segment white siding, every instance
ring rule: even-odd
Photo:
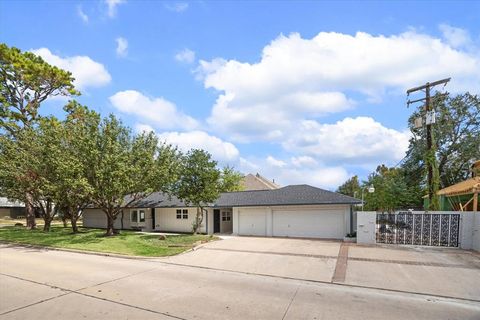
[[[141,228],[145,227],[147,222],[151,223],[151,219],[147,219],[151,216],[151,208],[136,208],[134,209],[127,209],[123,211],[123,229],[130,229],[133,227]],[[83,219],[83,226],[89,228],[106,228],[107,224],[107,219],[105,213],[100,209],[85,209],[82,215]],[[146,221],[142,223],[131,223],[131,210],[145,210]],[[114,225],[115,229],[122,229],[122,222],[121,224],[122,216],[121,212],[116,219]]]
[[[191,207],[189,208],[156,208],[155,213],[155,230],[167,232],[177,232],[188,233],[192,232],[192,225],[195,219],[197,209]],[[200,227],[199,232],[206,233],[206,225],[208,220],[209,228],[211,224],[212,225],[210,220],[213,220],[213,216],[212,211],[208,208],[208,213],[204,215],[203,221]],[[188,210],[188,219],[176,219],[176,213],[177,209],[182,210]],[[209,230],[210,233],[210,227]]]

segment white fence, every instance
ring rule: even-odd
[[[472,249],[480,252],[480,212],[460,212],[436,211],[429,213],[438,214],[460,214],[460,224],[459,247],[463,249]],[[377,217],[377,212],[366,211],[362,212],[358,211],[357,214],[357,243],[364,244],[376,244]],[[425,212],[415,211],[414,214],[424,214]]]

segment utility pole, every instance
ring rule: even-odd
[[[435,122],[434,115],[430,112],[432,111],[430,94],[433,87],[442,84],[446,85],[450,80],[451,78],[444,79],[432,82],[428,82],[424,85],[412,88],[407,90],[407,96],[414,92],[421,91],[425,91],[425,98],[422,98],[414,100],[407,100],[407,107],[411,104],[416,102],[425,101],[426,119],[426,129],[427,151],[430,154],[432,149],[433,143],[433,132],[431,126]],[[433,168],[431,161],[427,161],[427,173],[429,205],[430,207],[432,204],[432,199],[434,195]]]

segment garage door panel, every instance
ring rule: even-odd
[[[266,230],[265,211],[257,209],[258,210],[252,209],[247,210],[239,212],[239,234],[243,235],[266,236]]]
[[[273,211],[273,236],[298,237],[324,238],[337,239],[341,239],[345,236],[344,223],[344,210],[298,210],[280,211]]]

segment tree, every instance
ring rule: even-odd
[[[9,47],[5,44],[0,44],[0,134],[9,136],[10,139],[15,139],[19,132],[34,125],[39,117],[39,108],[42,102],[48,98],[54,96],[66,96],[77,95],[80,93],[75,90],[73,85],[74,79],[71,73],[50,65],[41,58],[29,52],[22,52],[18,49],[14,47]],[[34,209],[30,204],[32,201],[29,194],[26,194],[18,200],[24,200],[26,207],[26,218],[27,228],[35,229],[35,216]]]
[[[193,149],[183,156],[180,173],[175,192],[176,196],[181,199],[187,204],[193,204],[197,209],[195,220],[192,226],[194,235],[197,233],[203,221],[204,215],[204,207],[209,204],[217,200],[220,194],[220,190],[221,184],[220,180],[221,174],[217,167],[217,162],[211,159],[211,155],[206,151],[197,149]]]
[[[361,193],[361,189],[357,174],[356,175],[349,179],[340,186],[338,188],[336,192],[353,197],[359,197]]]
[[[92,204],[102,209],[107,218],[107,227],[106,236],[111,236],[115,234],[114,223],[119,214],[125,209],[132,207],[136,202],[156,191],[169,192],[176,178],[178,167],[178,154],[177,150],[168,145],[159,145],[158,140],[153,133],[144,133],[134,136],[115,116],[111,115],[101,122],[98,130],[94,133],[92,149],[84,150],[83,158],[87,160],[87,179],[93,190],[91,198]]]
[[[28,193],[28,205],[39,209],[44,220],[44,231],[49,231],[51,223],[58,211],[58,207],[55,203],[57,193],[58,167],[63,160],[62,130],[61,123],[55,117],[41,118],[37,126],[20,131],[14,140],[2,136],[0,159],[4,169],[0,171],[1,187],[2,192],[12,199],[20,199]]]
[[[62,141],[63,151],[55,169],[57,173],[55,200],[56,205],[59,209],[65,224],[67,219],[69,219],[74,233],[78,232],[77,222],[83,211],[90,203],[93,192],[93,188],[90,184],[87,177],[89,161],[85,157],[85,153],[94,147],[94,138],[100,122],[100,116],[95,112],[90,110],[85,106],[81,105],[75,101],[70,101],[64,108],[68,115],[63,123],[63,130]]]
[[[439,182],[439,187],[444,188],[453,184],[463,181],[469,177],[471,164],[476,160],[480,159],[480,108],[480,96],[465,93],[452,97],[438,94],[431,99],[436,113],[436,122],[433,126],[436,150],[435,156],[438,164]],[[419,107],[412,115],[409,120],[409,125],[412,132],[412,136],[406,158],[402,166],[406,173],[408,184],[425,186],[425,163],[426,145],[425,128],[414,128],[414,119],[425,114]]]
[[[399,168],[389,168],[384,165],[379,165],[375,172],[369,175],[368,180],[361,185],[365,189],[372,184],[375,188],[375,192],[371,193],[365,192],[364,195],[365,205],[364,203],[365,210],[369,210],[391,212],[401,208],[409,208],[417,206],[421,199],[422,193],[418,192],[417,186],[409,186],[406,182],[403,169]]]
[[[241,191],[244,189],[242,184],[243,174],[242,174],[234,169],[234,168],[229,166],[225,166],[222,170],[221,172],[220,179],[220,192],[226,192]]]

